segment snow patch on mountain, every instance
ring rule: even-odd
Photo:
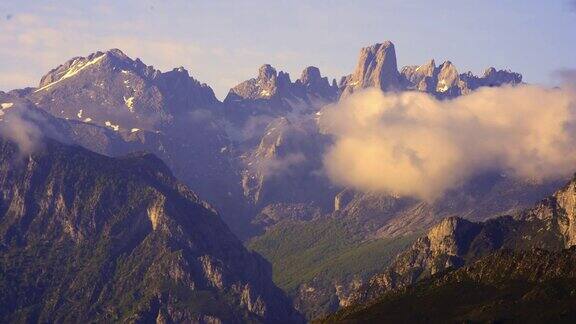
[[[111,121],[105,121],[105,126],[112,128],[115,131],[119,131],[120,126],[112,123]]]

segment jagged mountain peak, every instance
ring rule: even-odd
[[[455,64],[451,60],[446,60],[437,67],[434,59],[433,59],[419,66],[415,65],[405,66],[401,69],[400,78],[403,90],[415,90],[432,94],[440,98],[452,98],[469,93],[474,90],[486,86],[499,86],[507,84],[512,85],[520,84],[522,81],[522,75],[508,70],[498,70],[493,67],[486,69],[483,75],[479,77],[470,72],[460,74]],[[351,76],[341,82],[344,87]]]
[[[383,51],[391,51],[392,54],[395,50],[393,42],[389,40],[386,40],[381,43],[377,43],[363,48],[363,50],[375,53]]]
[[[263,80],[271,80],[277,77],[277,72],[275,68],[274,68],[269,64],[263,64],[259,69],[258,75],[258,79]]]
[[[322,77],[319,68],[313,66],[309,66],[304,69],[299,80],[300,80],[302,84],[306,85],[307,84],[312,84],[317,82],[322,79]]]
[[[313,66],[309,66],[304,69],[302,73],[300,78],[296,82],[301,84],[303,87],[305,92],[310,96],[322,98],[326,102],[335,101],[339,93],[339,90],[335,79],[333,79],[331,84],[327,77],[323,77],[321,73],[319,68]]]
[[[429,61],[419,66],[415,65],[408,66],[404,66],[401,70],[401,77],[402,87],[407,89],[414,88],[420,91],[427,92],[435,92],[435,77],[438,71],[434,58]]]
[[[317,106],[336,100],[339,90],[335,85],[331,85],[326,77],[322,77],[320,70],[316,67],[310,66],[304,69],[300,78],[293,83],[288,72],[278,71],[269,64],[264,64],[259,68],[257,77],[242,82],[231,89],[223,102],[231,109],[230,113],[234,115],[239,114],[238,119],[244,121],[247,117],[242,114],[263,114],[275,116],[296,110],[304,110],[317,109]],[[240,112],[237,107],[251,107]]]
[[[98,51],[87,56],[74,58],[52,70],[42,78],[39,88],[35,89],[28,97],[40,107],[61,118],[72,119],[108,127],[116,131],[129,132],[140,129],[157,131],[159,127],[174,122],[175,116],[198,109],[212,109],[220,104],[211,88],[191,77],[186,69],[180,67],[164,73],[144,63],[138,59],[132,59],[117,48],[105,51]]]
[[[362,49],[360,53],[360,57],[355,74],[356,80],[362,82],[364,86],[377,86],[384,90],[390,89],[397,86],[397,65],[395,47],[393,43],[389,41],[385,41]]]
[[[176,67],[169,71],[163,73],[169,73],[176,74],[188,77],[190,77],[189,71],[185,68],[182,66],[176,68]]]
[[[438,67],[439,74],[450,74],[456,77],[459,75],[456,67],[451,61],[447,60],[438,66]]]
[[[481,79],[484,86],[499,86],[503,84],[518,84],[522,83],[522,76],[520,73],[516,73],[509,70],[498,70],[493,67],[489,67],[491,68],[486,69]]]
[[[131,60],[123,51],[117,48],[114,48],[107,50],[105,53],[108,55],[116,57],[123,60]]]
[[[421,65],[416,68],[416,71],[426,76],[433,76],[434,72],[436,68],[436,64],[434,59],[432,59],[426,63]]]
[[[43,90],[47,90],[61,81],[77,76],[86,72],[95,72],[91,69],[99,68],[101,73],[122,74],[126,76],[133,74],[152,82],[162,78],[175,78],[188,79],[201,85],[207,87],[206,83],[200,83],[190,75],[189,71],[182,66],[173,68],[174,69],[164,72],[156,69],[151,65],[147,65],[138,58],[132,59],[120,49],[115,48],[104,51],[98,51],[90,54],[84,57],[75,57],[53,69],[44,76],[41,80],[39,86],[35,91],[39,92]]]
[[[140,59],[132,59],[119,49],[111,49],[106,51],[98,51],[90,54],[84,57],[75,57],[62,64],[48,72],[41,80],[38,88],[34,92],[39,92],[45,90],[49,90],[60,83],[64,81],[88,72],[93,72],[95,68],[110,73],[135,73],[147,78],[152,78],[162,73],[153,67],[145,65]]]
[[[345,81],[343,93],[344,96],[348,95],[359,89],[373,87],[386,91],[393,91],[401,89],[396,57],[395,46],[391,41],[387,41],[372,45],[361,49],[357,65],[354,73]]]
[[[460,81],[460,77],[458,72],[455,66],[452,62],[447,60],[441,64],[438,68],[437,78],[438,82],[436,88],[436,92],[441,93],[445,93],[458,87]]]
[[[495,67],[490,67],[485,70],[483,75],[484,77],[488,77],[495,74],[496,72],[497,74],[497,71]]]

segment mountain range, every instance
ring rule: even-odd
[[[470,94],[479,88],[522,85],[521,74],[489,67],[482,76],[459,72],[450,61],[398,68],[394,44],[388,41],[361,49],[355,71],[337,81],[323,76],[318,68],[309,65],[294,83],[288,74],[266,64],[259,68],[255,77],[233,87],[223,101],[218,100],[209,86],[196,80],[182,67],[164,73],[115,49],[71,59],[43,75],[37,87],[0,92],[0,130],[20,123],[33,129],[24,136],[34,146],[21,158],[22,137],[9,137],[3,142],[3,196],[0,202],[2,236],[0,285],[6,293],[21,297],[3,301],[2,316],[5,320],[67,321],[90,320],[236,322],[299,322],[301,313],[310,320],[355,303],[370,303],[384,292],[409,285],[449,267],[467,265],[478,257],[502,248],[524,246],[520,240],[505,246],[495,237],[481,241],[482,253],[459,246],[436,252],[428,231],[447,228],[441,237],[460,236],[460,226],[482,236],[494,229],[513,231],[535,216],[493,217],[517,214],[554,192],[563,181],[535,182],[511,178],[500,170],[486,171],[432,202],[378,192],[360,191],[331,183],[323,169],[323,155],[334,139],[321,130],[322,108],[370,87],[387,92],[419,91],[443,101]],[[570,246],[556,242],[553,249]]]

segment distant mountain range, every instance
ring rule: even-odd
[[[324,78],[317,67],[307,66],[297,80],[267,64],[260,67],[256,76],[233,87],[221,103],[209,86],[194,79],[183,67],[164,73],[115,49],[72,59],[45,74],[37,87],[0,92],[0,129],[16,117],[33,122],[48,143],[21,166],[9,164],[16,151],[11,143],[3,142],[5,194],[0,200],[2,277],[0,285],[8,293],[25,294],[5,305],[0,312],[5,319],[69,320],[100,319],[164,319],[168,321],[301,321],[289,302],[270,280],[268,265],[254,252],[248,252],[241,243],[271,261],[275,281],[308,319],[321,316],[354,302],[366,302],[371,278],[391,264],[397,253],[420,242],[417,238],[449,216],[462,216],[460,222],[481,221],[503,214],[512,214],[532,205],[558,188],[561,182],[536,183],[514,179],[496,170],[478,176],[433,203],[381,193],[363,192],[335,185],[323,174],[323,155],[333,140],[318,127],[322,108],[361,90],[374,87],[384,91],[417,91],[445,100],[471,93],[479,88],[522,84],[521,74],[489,67],[482,76],[459,72],[449,60],[436,67],[434,60],[420,66],[408,66],[398,69],[394,45],[388,41],[361,49],[355,71],[338,82]],[[158,237],[149,215],[154,202],[163,201],[169,232]],[[177,285],[186,282],[187,288],[167,286],[154,276],[173,266]],[[40,263],[48,267],[35,284],[32,279]],[[61,271],[74,285],[49,279]],[[45,251],[37,262],[26,251]],[[127,249],[119,241],[124,236],[131,240]],[[65,300],[44,300],[60,294],[67,296]],[[146,282],[150,289],[132,284],[140,280]],[[192,304],[197,308],[190,314],[183,310]],[[79,259],[75,264],[61,263],[69,259]],[[374,288],[374,297],[386,289]],[[139,151],[155,154],[131,156]],[[174,291],[185,293],[186,297],[172,295]],[[35,293],[26,300],[27,288]],[[73,200],[82,192],[84,201]],[[157,265],[156,273],[145,272]],[[85,173],[100,180],[86,179]],[[129,273],[131,266],[141,272]],[[38,158],[46,165],[34,164]],[[149,197],[140,193],[156,192]],[[95,252],[86,246],[98,246]]]

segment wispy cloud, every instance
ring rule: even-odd
[[[12,103],[13,105],[8,111],[2,110],[0,125],[0,137],[7,139],[17,145],[21,156],[27,156],[39,148],[42,142],[43,134],[37,123],[43,118],[32,111],[30,111],[16,103]]]

